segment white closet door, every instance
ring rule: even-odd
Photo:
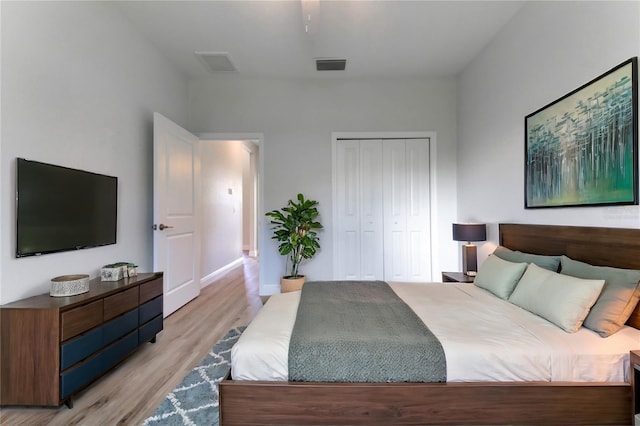
[[[407,202],[406,206],[407,210],[406,221],[407,249],[406,265],[407,269],[407,281],[431,281],[431,270],[430,195],[429,141],[425,139],[412,139],[406,141],[406,156]]]
[[[337,251],[337,279],[370,280],[383,280],[382,187],[382,140],[342,140],[337,143],[336,162],[336,193],[337,235],[335,247]]]
[[[384,233],[384,280],[407,281],[407,239],[406,226],[407,206],[406,149],[405,140],[385,140],[383,146],[383,161]]]
[[[384,280],[422,282],[431,280],[430,249],[431,244],[430,231],[429,156],[429,144],[427,139],[411,139],[407,140],[385,140],[383,150],[384,208]]]
[[[361,259],[360,279],[367,280],[382,280],[384,271],[383,264],[383,221],[382,164],[382,140],[377,140],[360,141],[360,199],[361,213],[360,217],[361,231],[360,259]]]
[[[336,211],[337,219],[335,224],[337,228],[336,243],[334,247],[337,252],[336,256],[337,262],[337,279],[349,280],[354,279],[360,279],[360,248],[361,244],[360,231],[360,208],[359,204],[360,192],[360,143],[356,140],[344,140],[337,143],[336,160]]]
[[[430,246],[429,139],[386,139],[382,140],[338,140],[336,144],[335,183],[335,221],[336,233],[334,242],[336,279],[349,280],[431,281]]]

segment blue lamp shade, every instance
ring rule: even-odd
[[[453,223],[453,240],[458,241],[464,241],[468,243],[462,246],[462,264],[464,273],[469,276],[475,276],[477,269],[477,249],[475,245],[471,244],[472,241],[486,241],[486,224],[457,224]]]
[[[458,241],[464,241],[468,242],[475,241],[486,241],[486,224],[479,224],[475,223],[471,224],[466,223],[464,224],[459,224],[453,223],[453,240]]]

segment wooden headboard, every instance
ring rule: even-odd
[[[501,245],[511,249],[535,254],[548,255],[565,255],[576,260],[599,266],[609,266],[628,269],[640,269],[640,229],[569,226],[545,225],[511,224],[499,224],[499,241]],[[635,328],[640,329],[640,303],[626,323]]]

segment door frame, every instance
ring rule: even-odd
[[[438,241],[438,222],[436,169],[437,165],[437,132],[433,131],[411,132],[412,131],[398,132],[379,132],[358,131],[354,132],[332,132],[331,136],[332,140],[332,200],[332,223],[335,225],[338,215],[336,199],[337,195],[337,179],[336,175],[337,157],[337,146],[338,140],[345,139],[429,139],[429,168],[430,181],[429,185],[430,195],[430,225],[431,239],[430,243],[431,281],[433,281],[433,275],[435,270],[439,270],[439,255],[434,248],[434,241]],[[338,234],[337,226],[333,226],[333,269],[332,273],[333,279],[338,279],[337,275],[337,265],[339,261],[337,254],[336,246],[338,239]]]

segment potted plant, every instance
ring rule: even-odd
[[[306,200],[302,194],[297,194],[297,201],[289,200],[287,205],[279,210],[275,210],[265,213],[271,219],[272,229],[275,234],[271,237],[280,243],[278,249],[280,254],[286,257],[285,275],[281,280],[282,292],[297,290],[301,289],[306,276],[299,274],[299,266],[303,260],[312,258],[320,247],[319,239],[315,230],[322,229],[322,225],[316,220],[319,214],[316,208],[318,202],[314,200]]]

